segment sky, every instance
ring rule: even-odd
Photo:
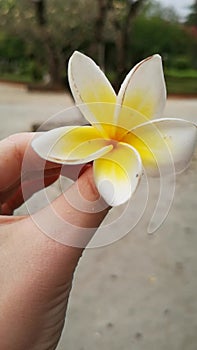
[[[156,0],[159,2],[163,5],[165,6],[169,6],[174,7],[176,11],[181,18],[183,18],[187,15],[189,11],[188,12],[188,7],[194,3],[194,0]]]

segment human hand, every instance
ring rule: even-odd
[[[14,210],[23,203],[23,194],[21,186],[21,170],[25,151],[34,134],[26,133],[12,136],[0,142],[0,202],[1,206],[0,227],[0,283],[1,287],[0,296],[0,328],[1,350],[50,350],[55,349],[58,343],[64,323],[69,294],[71,289],[73,274],[83,251],[83,247],[72,246],[63,245],[45,235],[35,222],[30,216],[11,216]],[[78,232],[87,228],[88,233],[87,238],[84,242],[84,247],[109,210],[105,205],[98,211],[81,211],[73,207],[69,198],[77,200],[77,196],[84,198],[84,202],[93,203],[98,200],[99,195],[93,181],[92,168],[87,167],[75,184],[70,187],[65,194],[63,194],[47,207],[34,215],[42,216],[42,220],[52,225],[50,214],[51,207],[65,222],[71,224],[73,231],[76,226]],[[42,160],[31,150],[28,155],[27,161],[35,171],[27,171],[27,178],[22,186],[27,186],[29,197],[42,188],[43,180],[43,166],[45,166],[44,181],[47,187],[59,177],[60,171],[59,165]],[[62,225],[62,235],[67,234]],[[67,231],[69,226],[65,226]]]

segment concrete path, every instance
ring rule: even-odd
[[[40,124],[45,122],[49,120],[50,118],[66,108],[73,106],[73,101],[71,97],[65,93],[39,93],[37,92],[31,93],[26,90],[25,86],[21,85],[13,85],[0,83],[0,123],[1,127],[0,132],[0,139],[16,132],[31,131],[32,124]],[[76,122],[79,118],[78,114],[73,116],[73,110],[71,114],[68,111],[64,119],[66,123],[72,122],[72,116]]]
[[[0,139],[13,133],[25,131],[30,131],[33,124],[39,124],[45,122],[54,115],[67,108],[73,106],[73,102],[70,96],[65,93],[36,93],[38,92],[29,93],[23,85],[13,85],[4,83],[0,83]],[[197,122],[197,99],[169,99],[166,106],[165,113],[166,116],[183,118]],[[57,117],[57,121],[69,123],[81,121],[79,115],[76,111],[76,109],[69,109],[66,114],[61,114],[61,120]]]

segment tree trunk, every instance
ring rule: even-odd
[[[49,84],[51,88],[58,89],[63,87],[62,74],[62,68],[63,64],[62,59],[61,52],[59,52],[53,42],[53,39],[48,29],[46,11],[46,1],[44,0],[32,0],[35,4],[35,12],[39,29],[40,38],[42,41],[46,51],[47,55],[47,60],[50,79],[50,80]]]
[[[49,85],[55,89],[58,89],[63,87],[62,71],[63,71],[63,61],[61,56],[61,52],[58,52],[57,48],[54,46],[53,41],[50,35],[47,30],[43,30],[42,33],[43,44],[45,47],[47,54],[48,67],[50,78],[50,80]]]
[[[132,22],[138,14],[139,11],[141,7],[145,2],[147,0],[139,0],[134,2],[132,1],[127,2],[127,9],[125,19],[121,26],[121,24],[120,23],[116,17],[114,21],[114,26],[117,33],[116,40],[117,63],[117,71],[118,75],[117,78],[116,87],[120,85],[120,84],[123,80],[127,71],[128,54],[129,50],[128,51],[129,45],[129,34],[131,30],[131,24]]]
[[[97,19],[96,17],[95,26],[95,37],[94,50],[94,54],[100,67],[104,70],[105,68],[105,46],[104,33],[104,29],[108,12],[112,5],[112,0],[97,0],[98,10]]]

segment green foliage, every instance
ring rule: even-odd
[[[170,67],[174,65],[176,60],[183,60],[184,55],[184,60],[189,62],[190,60],[189,56],[191,55],[192,39],[189,34],[185,31],[184,27],[178,23],[170,22],[157,17],[155,17],[148,19],[144,17],[141,17],[135,20],[133,31],[135,34],[131,40],[132,46],[131,50],[134,49],[135,59],[136,63],[140,57],[142,58],[151,55],[154,53],[160,53],[165,61],[166,65]]]
[[[36,47],[30,43],[26,43],[23,39],[18,36],[12,36],[11,34],[7,34],[3,32],[0,32],[0,76],[6,79],[11,79],[11,77],[15,77],[14,80],[18,79],[28,81],[38,81],[42,79],[43,74],[44,70],[44,66],[37,58],[35,54],[37,49],[38,51],[38,46]]]
[[[193,26],[197,26],[197,0],[195,0],[194,4],[190,6],[190,9],[191,11],[187,18],[186,23]]]
[[[169,21],[170,22],[178,22],[179,20],[179,18],[174,8],[175,7],[169,6],[165,7],[159,2],[155,0],[150,0],[146,2],[145,5],[143,9],[143,13],[146,18],[157,18]]]
[[[21,59],[21,57],[25,55],[25,43],[18,37],[11,36],[3,32],[0,32],[0,57],[4,57],[8,59]]]

